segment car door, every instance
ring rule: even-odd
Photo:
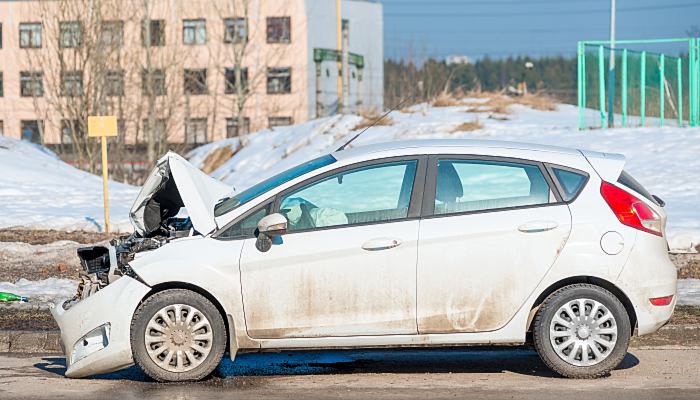
[[[430,158],[423,213],[426,217],[421,221],[418,263],[418,333],[480,332],[496,330],[502,327],[513,317],[553,264],[569,235],[571,224],[571,216],[567,205],[560,200],[544,167],[529,161],[493,158],[483,159],[456,156]]]
[[[253,238],[245,240],[240,260],[242,290],[247,333],[254,338],[298,338],[367,335],[416,334],[416,270],[419,217],[422,199],[422,191],[427,159],[401,158],[352,166],[327,173],[296,186],[278,195],[274,209],[288,217],[288,233],[276,238],[270,250],[263,252],[257,249]]]

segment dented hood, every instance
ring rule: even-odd
[[[147,236],[156,231],[164,220],[177,215],[181,207],[185,207],[195,230],[202,234],[208,234],[217,228],[214,216],[214,207],[218,200],[233,191],[229,186],[209,176],[191,164],[182,157],[172,152],[168,153],[156,162],[156,166],[147,178],[130,211],[130,220],[136,232],[143,236]]]

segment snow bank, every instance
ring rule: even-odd
[[[576,125],[578,120],[577,107],[561,104],[555,112],[538,111],[519,105],[511,106],[508,115],[466,112],[469,104],[474,105],[484,99],[467,99],[464,106],[448,107],[432,107],[424,104],[412,107],[408,112],[395,112],[391,114],[393,125],[372,127],[352,144],[356,145],[404,139],[427,138],[468,138],[506,140],[548,144],[624,154],[627,158],[626,169],[651,191],[667,202],[669,243],[674,250],[692,251],[692,247],[700,243],[700,212],[697,207],[700,194],[700,128],[654,127],[609,129],[578,131]],[[289,167],[334,150],[356,133],[353,129],[363,118],[355,115],[343,115],[324,118],[297,125],[266,130],[248,136],[246,145],[242,148],[238,138],[211,143],[193,150],[187,157],[200,168],[210,153],[223,146],[229,146],[236,155],[211,174],[235,187],[236,192]],[[480,121],[482,128],[471,132],[453,132],[463,122]]]
[[[63,162],[52,152],[43,147],[15,139],[0,136],[0,224],[0,228],[10,228],[15,227],[39,229],[80,230],[102,231],[104,226],[102,183],[101,177],[82,171]],[[136,187],[114,182],[109,182],[111,229],[115,230],[131,230],[128,218],[128,210],[138,191]]]
[[[691,305],[700,306],[700,279],[682,279],[678,281],[678,300],[677,304],[682,305]]]
[[[0,292],[8,292],[23,296],[30,298],[29,304],[45,304],[49,302],[55,302],[59,300],[64,300],[70,298],[76,293],[78,282],[73,280],[67,279],[49,278],[37,281],[31,281],[23,278],[14,283],[8,282],[0,282]]]

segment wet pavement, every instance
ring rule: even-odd
[[[700,397],[700,350],[631,350],[619,368],[606,378],[595,380],[570,380],[556,377],[540,362],[534,351],[528,348],[445,348],[441,349],[417,349],[338,351],[304,351],[242,354],[234,362],[224,360],[214,376],[203,382],[186,384],[160,384],[149,381],[136,367],[97,378],[74,380],[64,378],[64,358],[55,356],[33,357],[0,357],[0,398],[6,400],[18,398],[81,399],[119,398],[123,400],[134,399],[186,399],[191,398],[264,399],[314,399],[329,398],[382,399],[405,398],[475,398],[484,399],[511,398],[526,399],[599,398],[634,399],[696,399]]]

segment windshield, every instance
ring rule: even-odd
[[[239,193],[232,197],[225,198],[215,206],[215,216],[217,217],[229,212],[268,191],[280,185],[290,181],[309,172],[333,163],[337,160],[332,155],[328,154],[296,166],[269,178]]]

